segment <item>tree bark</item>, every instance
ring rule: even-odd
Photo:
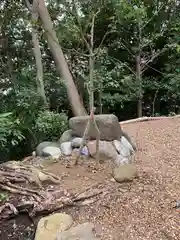
[[[142,117],[142,102],[143,96],[142,89],[143,91],[142,86],[142,79],[141,62],[141,42],[142,38],[141,27],[141,18],[142,17],[138,16],[138,48],[136,54],[136,80],[138,84],[138,96],[137,113],[138,117]]]
[[[39,0],[39,15],[41,19],[43,26],[50,50],[51,50],[53,56],[56,63],[57,70],[60,74],[66,84],[68,96],[72,109],[74,115],[77,116],[81,116],[86,115],[86,111],[81,101],[76,87],[66,61],[57,37],[55,31],[54,32],[52,21],[50,15],[46,6],[44,0]]]
[[[47,100],[45,93],[44,83],[43,78],[43,68],[41,52],[40,47],[38,36],[37,27],[36,27],[39,16],[38,11],[38,7],[39,1],[37,0],[33,0],[32,11],[32,34],[33,50],[35,58],[37,71],[36,79],[38,88],[38,92],[40,95],[40,96],[43,101],[45,108],[47,109],[49,108]]]
[[[141,64],[140,60],[141,62],[140,58],[140,54],[137,54],[136,59],[136,78],[138,85],[138,100],[137,109],[137,113],[138,117],[142,117],[142,85],[141,70],[141,65],[139,64]]]

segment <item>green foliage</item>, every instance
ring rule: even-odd
[[[24,137],[20,129],[20,123],[19,119],[14,119],[12,115],[12,113],[3,113],[5,114],[0,114],[0,149],[4,148],[7,152],[7,149],[9,145],[15,146],[19,144],[24,138]]]
[[[64,113],[56,113],[48,111],[41,111],[38,115],[34,128],[34,130],[39,138],[39,140],[43,141],[44,140],[57,140],[61,135],[64,131],[68,129],[68,119],[66,114]]]
[[[0,192],[0,203],[8,199],[8,197],[7,193],[4,193]]]

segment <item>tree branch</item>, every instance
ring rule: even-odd
[[[32,7],[29,1],[30,0],[25,0],[25,4],[29,11],[32,12]]]

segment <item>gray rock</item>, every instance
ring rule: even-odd
[[[129,142],[125,139],[126,138],[122,136],[120,141],[116,140],[113,141],[113,144],[119,154],[124,157],[129,157],[134,151],[132,147]]]
[[[71,142],[63,142],[60,146],[61,150],[63,154],[63,155],[68,156],[72,154],[72,149]]]
[[[117,154],[117,158],[115,159],[115,163],[118,167],[119,166],[123,164],[127,164],[131,163],[131,157],[123,157],[123,156],[119,154],[118,156]]]
[[[134,148],[133,147],[126,137],[122,136],[120,140],[121,144],[127,149],[129,150],[130,154],[130,155],[134,153]]]
[[[123,182],[132,181],[136,176],[137,178],[137,171],[135,166],[131,164],[124,164],[120,166],[114,168],[112,172],[112,175],[115,180],[120,183]]]
[[[78,137],[75,137],[71,142],[72,147],[75,148],[79,148],[81,145],[83,139]]]
[[[60,142],[60,144],[64,142],[68,142],[72,140],[73,136],[72,138],[72,130],[70,129],[68,130],[67,130],[63,133],[58,141],[59,144]]]
[[[96,122],[101,134],[100,137],[101,140],[104,140],[111,141],[115,139],[120,139],[121,135],[122,137],[122,132],[121,127],[119,123],[118,119],[115,115],[111,114],[106,114],[108,115],[103,114],[101,115],[95,115],[95,118]],[[74,117],[69,120],[69,126],[72,130],[72,134],[75,136],[79,137],[83,137],[84,131],[86,127],[89,117],[90,116],[83,116],[81,117]],[[94,127],[95,126],[90,126],[89,135],[88,133],[89,137],[93,140],[96,139],[96,131]]]
[[[60,145],[56,142],[45,141],[41,143],[36,147],[36,156],[42,156],[42,152],[44,148],[48,147],[52,146],[50,147],[55,147],[60,148]]]
[[[62,154],[60,148],[58,148],[53,146],[49,146],[45,148],[42,150],[42,155],[43,157],[47,157],[51,156],[53,158],[58,159]]]
[[[122,131],[122,135],[128,140],[132,147],[135,152],[136,150],[136,146],[133,140],[126,132]]]
[[[80,224],[74,227],[72,227],[66,231],[62,232],[58,234],[57,235],[56,240],[100,240],[99,238],[95,237],[94,230],[94,225],[91,223],[87,223]]]
[[[116,159],[118,155],[116,150],[112,143],[113,142],[105,141],[99,141],[99,160],[102,161],[108,160],[111,159],[115,160]],[[89,141],[87,144],[88,149],[91,156],[94,157],[96,156],[96,141]]]
[[[52,240],[56,239],[57,233],[60,232],[64,231],[68,229],[72,226],[73,222],[73,220],[71,216],[66,214],[60,213],[57,213],[41,218],[39,222],[38,223],[35,238],[35,240]]]

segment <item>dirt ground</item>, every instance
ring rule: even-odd
[[[139,178],[130,183],[119,184],[113,181],[111,175],[111,163],[105,163],[101,164],[100,168],[96,169],[96,165],[95,160],[80,162],[80,164],[72,168],[66,168],[61,162],[50,164],[47,168],[50,172],[62,176],[61,186],[73,192],[80,192],[88,187],[98,183],[106,185],[111,189],[116,189],[108,194],[100,201],[98,201],[88,206],[66,208],[63,211],[72,215],[75,223],[89,221],[95,223],[98,234],[101,240],[180,240],[180,210],[174,208],[176,201],[180,199],[180,119],[166,119],[153,121],[127,124],[122,127],[135,141],[137,146],[137,150],[135,158],[135,163],[137,167]],[[29,240],[33,239],[33,235],[38,219],[33,222],[26,216],[19,217],[2,223],[0,227],[0,240]],[[91,167],[88,166],[91,161]]]

